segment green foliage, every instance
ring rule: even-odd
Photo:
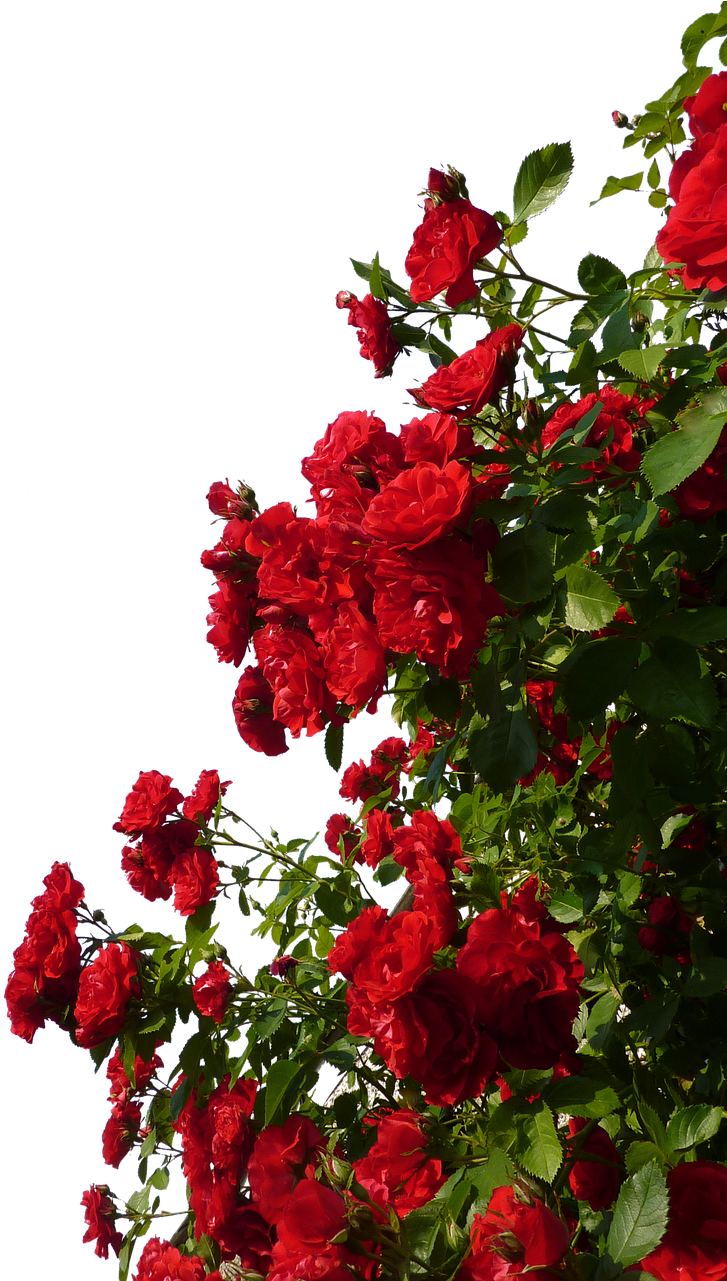
[[[573,158],[570,143],[549,145],[529,154],[522,163],[515,181],[513,197],[514,215],[513,222],[517,225],[541,213],[553,204],[566,187],[573,169]]]

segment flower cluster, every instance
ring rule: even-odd
[[[103,1158],[106,1164],[116,1168],[131,1149],[138,1133],[141,1120],[141,1104],[134,1098],[134,1094],[143,1094],[157,1070],[163,1066],[161,1058],[156,1054],[146,1063],[138,1054],[135,1059],[133,1071],[133,1083],[129,1080],[117,1047],[110,1059],[107,1068],[107,1077],[110,1084],[109,1100],[112,1104],[111,1115],[104,1129],[102,1137]]]
[[[184,916],[190,915],[199,907],[211,902],[215,894],[219,879],[217,863],[211,850],[200,841],[201,833],[227,789],[228,783],[221,783],[217,771],[204,770],[190,795],[184,798],[168,776],[153,770],[141,773],[126,799],[122,813],[113,829],[133,838],[136,843],[124,847],[121,862],[131,887],[148,900],[167,899],[174,893],[174,907]]]
[[[77,936],[77,919],[75,910],[84,898],[84,887],[72,877],[68,864],[54,863],[50,873],[44,879],[45,891],[34,899],[23,942],[14,952],[14,968],[8,980],[5,993],[12,1032],[31,1043],[36,1030],[43,1027],[47,1018],[64,1027],[71,1026],[72,1010],[77,998],[81,964],[81,951]]]

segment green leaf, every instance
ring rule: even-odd
[[[617,358],[626,350],[639,348],[639,341],[630,326],[628,305],[624,304],[620,309],[612,314],[604,328],[602,336],[603,348],[599,358],[601,365]]]
[[[717,695],[710,676],[704,667],[696,650],[685,642],[673,637],[664,637],[655,642],[653,655],[638,668],[629,681],[628,692],[633,701],[648,715],[665,720],[681,720],[704,727],[713,725],[718,708]]]
[[[727,387],[707,392],[700,405],[683,413],[680,417],[678,430],[661,437],[645,454],[641,469],[656,497],[672,491],[704,463],[715,447],[727,419]]]
[[[339,725],[329,724],[326,730],[325,737],[325,753],[327,761],[334,771],[338,772],[341,768],[343,748],[343,725]]]
[[[568,567],[566,574],[567,596],[565,610],[566,625],[576,630],[592,632],[606,626],[612,619],[621,602],[613,590],[601,575],[590,569],[577,565]]]
[[[165,1190],[169,1183],[169,1171],[167,1167],[160,1167],[151,1174],[149,1181],[150,1185],[160,1190]]]
[[[529,1174],[551,1184],[563,1160],[563,1151],[558,1137],[550,1108],[541,1100],[535,1100],[530,1106],[528,1112],[518,1116],[518,1141],[515,1151],[518,1161]]]
[[[265,1125],[268,1126],[276,1122],[277,1118],[282,1115],[284,1102],[289,1093],[297,1077],[302,1074],[302,1065],[291,1060],[283,1059],[274,1063],[267,1073],[266,1081],[265,1108]]]
[[[515,225],[541,213],[553,203],[566,187],[573,169],[573,158],[570,143],[548,145],[531,153],[523,161],[515,181],[513,197]]]
[[[665,1232],[668,1218],[669,1202],[665,1177],[654,1161],[648,1164],[627,1179],[620,1191],[615,1207],[606,1245],[607,1252],[613,1261],[627,1267],[638,1262],[651,1252],[660,1242]]]
[[[560,1112],[579,1117],[600,1119],[611,1114],[619,1108],[620,1100],[616,1090],[599,1071],[590,1072],[587,1067],[584,1072],[575,1076],[558,1079],[549,1084],[542,1093],[544,1098],[555,1112]]]
[[[681,50],[685,67],[690,70],[696,67],[697,60],[703,47],[712,37],[727,35],[727,6],[722,4],[718,13],[709,13],[703,15],[690,24],[684,33],[681,43]]]
[[[643,171],[631,175],[620,178],[613,176],[609,176],[606,181],[598,198],[589,204],[592,206],[604,199],[625,190],[638,191],[640,187],[643,176]]]
[[[665,1157],[657,1145],[650,1141],[636,1141],[630,1145],[625,1155],[625,1165],[628,1174],[632,1174],[654,1161],[663,1171],[665,1164]]]
[[[722,1119],[722,1109],[705,1104],[698,1104],[681,1109],[669,1120],[666,1133],[670,1153],[691,1148],[715,1135],[720,1127]]]
[[[572,716],[579,720],[589,723],[622,693],[639,658],[641,647],[639,642],[629,637],[606,637],[589,643],[580,652],[567,673],[564,685],[565,701]]]
[[[588,254],[582,260],[578,269],[578,280],[584,292],[591,294],[610,294],[628,289],[625,275],[609,260],[598,255]]]
[[[618,358],[620,365],[629,373],[641,381],[650,382],[669,349],[666,345],[653,345],[647,348],[636,349],[622,352]]]
[[[387,300],[387,294],[382,277],[379,260],[378,251],[371,265],[371,271],[369,281],[370,292],[376,298],[386,302]]]
[[[553,580],[552,556],[549,537],[543,525],[531,524],[505,534],[497,544],[492,553],[492,562],[494,582],[497,589],[503,596],[516,603],[526,603],[541,600],[550,593]]]
[[[720,957],[708,957],[695,967],[684,988],[684,996],[691,997],[705,998],[727,989],[727,959]]]
[[[679,609],[654,625],[647,634],[647,639],[663,636],[672,636],[695,645],[702,645],[727,639],[727,608],[716,606],[705,606],[698,609]]]
[[[473,733],[469,740],[469,756],[473,767],[481,776],[484,782],[496,793],[502,793],[533,769],[537,758],[537,741],[523,705],[512,708],[504,708],[499,719]]]

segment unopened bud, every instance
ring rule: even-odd
[[[643,312],[637,311],[633,317],[631,323],[634,330],[639,333],[643,333],[649,323],[649,319]]]
[[[336,1155],[332,1155],[328,1163],[331,1176],[334,1181],[346,1187],[351,1174],[352,1165]]]
[[[92,917],[93,921],[99,923],[106,923],[106,919],[104,913],[101,909],[97,909],[93,911]]]
[[[434,206],[462,197],[467,198],[467,190],[465,176],[452,166],[448,164],[446,172],[432,168],[429,172],[427,189],[424,193],[432,202]]]
[[[342,309],[350,307],[353,303],[357,301],[356,297],[347,290],[340,290],[336,296],[336,304],[337,308]]]
[[[611,112],[613,123],[619,128],[624,128],[628,126],[628,117],[625,113],[615,110]]]
[[[526,427],[533,427],[537,425],[542,421],[543,415],[542,409],[537,399],[531,398],[525,402],[523,409],[523,420]]]

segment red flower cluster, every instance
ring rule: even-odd
[[[64,1028],[70,1025],[71,1011],[77,997],[80,972],[80,946],[76,937],[77,921],[75,910],[84,897],[84,887],[73,878],[68,865],[56,862],[44,880],[45,891],[31,901],[33,909],[27,923],[23,942],[14,952],[14,968],[9,977],[5,994],[12,1032],[31,1043],[37,1029],[43,1027],[48,1017]]]
[[[257,1081],[239,1079],[231,1089],[229,1074],[210,1095],[205,1105],[198,1106],[196,1090],[192,1091],[175,1124],[175,1130],[181,1135],[184,1173],[190,1188],[190,1204],[195,1216],[195,1229],[197,1238],[206,1233],[224,1245],[226,1231],[237,1227],[235,1216],[237,1211],[239,1181],[253,1147],[254,1135],[249,1119],[252,1113],[257,1087]]]
[[[536,895],[537,883],[533,877],[515,896],[511,907],[485,912],[471,923],[466,943],[458,955],[456,969],[433,970],[434,952],[450,942],[459,924],[450,886],[454,866],[467,870],[455,829],[429,812],[415,813],[411,826],[403,826],[392,833],[393,852],[414,888],[414,908],[390,918],[380,907],[368,908],[340,935],[328,957],[329,967],[347,977],[348,1027],[353,1035],[372,1037],[375,1050],[399,1078],[410,1075],[423,1086],[427,1101],[439,1106],[452,1105],[479,1094],[495,1072],[500,1058],[514,1068],[552,1068],[563,1054],[576,1048],[571,1028],[579,1007],[583,968],[573,949]]]
[[[691,131],[695,140],[691,148],[682,154],[673,166],[670,177],[670,193],[675,203],[656,240],[657,249],[667,263],[684,263],[678,271],[686,288],[719,290],[727,286],[727,211],[724,207],[724,188],[727,177],[727,118],[724,107],[727,96],[727,71],[707,77],[696,96],[685,100]]]
[[[181,1255],[179,1250],[167,1241],[162,1241],[158,1238],[151,1238],[146,1244],[139,1261],[139,1266],[133,1281],[222,1281],[220,1271],[206,1273],[203,1260],[196,1256]]]
[[[591,392],[574,403],[561,405],[547,422],[543,430],[541,440],[544,449],[548,450],[565,431],[574,429],[582,418],[600,401],[603,407],[583,442],[585,448],[601,450],[601,458],[582,464],[584,470],[597,478],[608,477],[615,468],[628,472],[638,471],[642,455],[633,446],[634,431],[638,429],[646,412],[653,407],[654,401],[623,394],[607,383],[597,393]]]
[[[98,1257],[108,1259],[109,1246],[119,1255],[122,1242],[122,1234],[115,1226],[116,1208],[109,1195],[108,1185],[93,1185],[82,1195],[81,1204],[85,1210],[86,1231],[83,1237],[84,1242],[96,1241],[95,1252]]]
[[[373,1200],[384,1209],[391,1206],[400,1218],[427,1203],[445,1182],[441,1160],[427,1155],[427,1138],[422,1127],[422,1118],[413,1110],[401,1109],[379,1121],[375,1142],[365,1157],[354,1162],[355,1178]]]
[[[553,776],[557,785],[562,786],[570,780],[578,767],[582,739],[578,736],[571,738],[568,732],[568,715],[564,712],[556,712],[554,708],[557,692],[557,682],[544,680],[526,682],[526,690],[529,704],[535,711],[542,727],[547,736],[547,742],[543,743],[543,735],[539,735],[539,750],[534,769],[520,780],[523,786],[530,786],[540,774],[546,772]],[[608,727],[605,734],[597,743],[604,748],[587,767],[587,772],[603,780],[612,778],[610,743],[619,726],[614,720]]]
[[[253,1205],[270,1233],[278,1239],[272,1247],[272,1271],[268,1273],[269,1281],[324,1281],[352,1281],[348,1266],[357,1264],[355,1257],[343,1247],[332,1243],[346,1227],[346,1204],[342,1195],[316,1179],[320,1160],[324,1159],[325,1143],[320,1131],[307,1117],[293,1114],[282,1126],[268,1126],[258,1137],[248,1166],[248,1178]]]
[[[129,1081],[117,1047],[108,1063],[107,1077],[111,1085],[109,1100],[112,1104],[112,1112],[102,1134],[103,1160],[116,1169],[131,1148],[138,1132],[141,1119],[141,1105],[133,1099],[134,1092],[144,1092],[156,1070],[163,1065],[161,1059],[155,1054],[148,1063],[136,1055],[134,1067],[134,1085]]]
[[[670,1170],[667,1176],[670,1210],[666,1234],[656,1249],[636,1266],[662,1281],[681,1281],[686,1277],[701,1281],[724,1281],[727,1277],[727,1170],[723,1164],[700,1160],[680,1165]]]
[[[213,901],[219,880],[217,863],[211,850],[196,844],[202,826],[208,823],[221,797],[225,794],[229,783],[221,783],[216,770],[203,770],[195,787],[186,799],[172,784],[171,778],[153,770],[141,773],[126,800],[120,819],[113,825],[115,830],[137,839],[137,844],[125,846],[122,853],[122,867],[132,888],[149,900],[168,899],[174,890],[174,907],[183,915],[190,915],[199,907]],[[180,806],[183,817],[167,821]]]
[[[477,502],[507,485],[507,465],[481,462],[471,429],[450,411],[475,413],[508,382],[522,337],[519,325],[490,334],[450,368],[441,367],[417,394],[420,403],[439,411],[411,420],[396,437],[372,413],[341,413],[301,465],[316,506],[316,518],[298,516],[289,503],[279,503],[248,520],[234,515],[225,527],[221,542],[202,559],[216,575],[220,589],[213,601],[216,621],[210,636],[221,660],[240,665],[251,638],[258,665],[245,668],[232,703],[238,731],[252,749],[274,756],[286,750],[285,728],[294,736],[311,735],[365,707],[374,712],[396,654],[412,652],[447,675],[465,675],[484,638],[488,619],[505,611],[501,599],[486,579],[488,554],[493,544],[493,530],[473,518]]]
[[[526,1189],[517,1186],[496,1188],[492,1195],[485,1215],[475,1215],[471,1232],[472,1251],[457,1276],[462,1281],[501,1281],[506,1277],[515,1276],[534,1270],[540,1281],[555,1281],[560,1274],[550,1270],[559,1264],[568,1248],[569,1232],[564,1222]]]

